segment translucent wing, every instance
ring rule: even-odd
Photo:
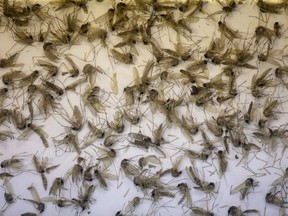
[[[41,202],[41,200],[38,193],[36,189],[32,184],[31,186],[27,188],[30,192],[34,200],[34,201],[39,202]]]
[[[66,181],[67,181],[72,174],[73,167],[72,167],[68,169],[64,175],[63,180]],[[72,181],[73,183],[73,180]]]
[[[47,158],[49,157],[42,157],[41,164],[42,167],[46,167],[49,159]]]
[[[191,166],[189,168],[187,167],[186,166],[185,170],[188,176],[192,181],[193,182],[196,184],[199,184],[195,182],[198,182],[194,180],[197,178],[200,179],[196,176],[196,172],[195,174]]]
[[[175,159],[173,163],[173,167],[177,168],[180,164],[182,160],[183,156],[179,155],[181,156],[179,156]]]
[[[109,168],[112,164],[113,162],[112,158],[111,158],[107,156],[107,157],[98,158],[97,160],[100,160],[103,164],[103,168],[105,169]]]
[[[117,75],[115,72],[112,76],[111,80],[111,84],[112,92],[116,95],[118,95],[119,90],[118,89]]]
[[[37,168],[39,165],[38,159],[37,159],[36,155],[33,155],[32,159],[33,165]]]
[[[45,169],[46,173],[50,174],[49,173],[54,169],[56,168],[61,164],[50,166]]]
[[[55,197],[43,197],[42,200],[44,202],[49,202],[56,203],[57,202],[57,198]]]
[[[13,189],[11,184],[8,180],[7,178],[5,179],[3,184],[9,194],[13,194]]]
[[[244,182],[240,184],[234,188],[230,191],[230,194],[234,194],[239,192],[245,188],[245,182]]]
[[[154,155],[150,155],[145,158],[147,162],[158,165],[161,165],[162,164],[159,158]]]
[[[283,145],[285,145],[286,148],[288,148],[288,139],[285,137],[284,137],[280,138],[280,139]]]
[[[286,178],[288,178],[288,169],[287,167],[283,175],[277,179],[273,181],[271,185],[274,186],[276,186],[282,183],[285,179]]]
[[[283,180],[284,182],[285,176],[282,176],[277,179],[273,181],[271,185],[274,186],[276,186],[282,184]]]
[[[110,180],[116,180],[120,177],[117,175],[105,172],[101,172],[102,176]]]
[[[21,133],[23,134],[20,134],[17,138],[17,140],[25,140],[31,135],[33,131],[29,128],[26,129],[26,130]]]

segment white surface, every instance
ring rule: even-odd
[[[157,152],[151,149],[147,152],[130,145],[127,138],[129,132],[140,132],[151,137],[151,130],[166,122],[165,116],[158,111],[154,116],[150,113],[148,104],[141,104],[135,107],[144,115],[139,124],[135,126],[126,121],[122,139],[113,146],[118,155],[108,172],[119,176],[118,180],[107,180],[108,190],[101,189],[96,179],[92,183],[97,186],[89,209],[82,211],[72,206],[60,209],[51,203],[46,203],[46,209],[41,215],[72,215],[76,214],[87,215],[115,215],[117,211],[124,210],[130,200],[137,196],[143,198],[140,204],[132,214],[139,215],[189,215],[190,211],[186,206],[177,204],[181,197],[175,186],[182,182],[186,182],[190,188],[193,205],[213,211],[215,215],[227,215],[228,206],[240,206],[243,211],[247,209],[257,209],[262,216],[266,207],[266,215],[278,215],[279,207],[265,204],[265,195],[271,188],[271,183],[281,175],[287,166],[287,151],[280,142],[274,150],[265,150],[265,146],[254,138],[252,133],[258,128],[255,122],[248,125],[244,124],[247,139],[262,148],[259,152],[255,151],[249,154],[247,163],[244,161],[237,165],[242,158],[242,151],[233,147],[230,142],[230,153],[227,157],[228,165],[227,171],[221,179],[218,174],[218,161],[214,152],[206,162],[194,161],[196,166],[203,180],[216,182],[218,191],[209,196],[192,188],[196,185],[186,175],[185,168],[191,166],[191,161],[184,156],[179,168],[183,173],[177,178],[166,176],[160,179],[168,186],[175,189],[170,191],[175,194],[175,198],[164,198],[154,202],[151,196],[151,190],[145,195],[140,189],[135,187],[132,181],[124,175],[120,168],[120,162],[125,158],[131,158],[131,163],[137,165],[137,161],[141,156],[154,154],[160,156]],[[34,125],[43,125],[43,129],[49,134],[49,148],[45,149],[38,136],[34,133],[25,140],[18,141],[17,137],[23,132],[16,130],[12,123],[6,122],[1,126],[1,130],[12,129],[14,139],[0,142],[1,161],[11,157],[11,156],[25,152],[24,161],[24,167],[20,170],[20,174],[10,179],[15,196],[20,197],[2,214],[7,215],[19,215],[25,212],[37,212],[33,205],[21,198],[33,199],[27,189],[31,184],[35,186],[41,198],[48,197],[49,190],[55,177],[63,177],[67,170],[73,166],[76,162],[77,153],[64,151],[55,147],[52,139],[62,139],[65,135],[64,126],[70,126],[58,112],[46,119],[40,114],[35,117]],[[63,56],[68,53],[74,54],[70,57],[77,62],[80,71],[86,63],[84,59],[93,65],[99,66],[106,74],[97,76],[96,85],[100,86],[108,97],[106,110],[109,121],[113,120],[113,115],[117,109],[122,109],[124,102],[123,88],[133,83],[133,67],[137,67],[141,77],[144,67],[148,60],[153,59],[150,47],[137,43],[136,48],[139,53],[133,65],[124,65],[115,61],[111,56],[109,51],[97,41],[93,43],[96,47],[94,53],[91,49],[91,45],[83,40],[79,45],[59,47],[62,57],[58,64],[61,72],[67,71],[63,62],[70,68]],[[259,66],[259,70],[243,70],[237,81],[238,91],[241,92],[231,103],[215,104],[213,110],[219,110],[214,112],[200,108],[191,103],[188,110],[185,103],[176,108],[179,117],[191,114],[199,124],[218,115],[217,112],[226,107],[243,113],[247,110],[251,99],[262,105],[268,96],[256,100],[252,97],[249,89],[252,76],[271,67],[273,72],[276,66],[269,63],[257,62],[257,52],[250,64]],[[267,23],[260,22],[258,9],[255,4],[247,1],[226,18],[226,24],[234,29],[238,29],[242,39],[236,40],[235,45],[245,40],[253,43],[251,50],[257,50],[254,37],[255,27],[261,24],[272,30],[274,21],[278,21],[282,25],[283,33],[280,39],[276,40],[272,50],[279,50],[285,47],[287,40],[287,16],[284,12],[278,15],[271,15]],[[208,19],[206,14],[196,13],[199,18],[199,22],[191,23],[192,39],[188,41],[183,37],[183,42],[188,45],[199,41],[199,48],[193,52],[193,58],[198,59],[202,58],[211,40],[220,37],[217,22],[223,20],[224,14],[218,14]],[[36,41],[32,46],[26,46],[15,44],[9,31],[0,34],[1,42],[1,59],[21,50],[17,63],[24,63],[23,72],[27,74],[36,69],[45,74],[44,70],[34,65],[37,59],[43,59],[42,45]],[[162,146],[167,158],[161,158],[163,168],[170,168],[173,161],[182,154],[181,147],[197,151],[201,149],[202,138],[200,133],[195,136],[193,144],[185,138],[177,126],[173,125],[171,129],[166,129],[164,137],[169,143]],[[98,124],[105,124],[106,115],[99,114],[100,118],[93,116],[89,109],[84,107],[81,97],[87,83],[77,88],[76,93],[66,92],[60,101],[61,105],[60,110],[64,109],[72,116],[72,111],[68,99],[72,105],[78,105],[84,113],[84,118]],[[280,85],[268,89],[264,93],[274,98],[278,98],[282,102],[275,119],[268,124],[272,128],[287,123],[287,90]],[[49,158],[49,165],[61,164],[47,176],[48,182],[48,190],[44,191],[40,175],[35,172],[31,159],[34,154],[38,156]],[[172,48],[176,37],[175,31],[163,24],[153,28],[153,35],[162,47]],[[230,189],[245,181],[249,176],[260,182],[258,186],[241,202],[239,193],[230,195]],[[21,107],[27,98],[27,88],[12,90],[4,105],[5,108]],[[189,98],[189,86],[184,87],[178,80],[178,85],[171,83],[165,84],[165,99],[172,98],[178,99],[185,91],[185,101]],[[101,3],[94,1],[89,2],[89,19],[100,16],[111,7],[111,1],[106,0]],[[102,145],[104,139],[100,139],[82,151],[81,156],[86,159],[86,165],[96,163],[97,153],[97,147]],[[70,177],[64,184],[65,189],[61,190],[61,196],[68,199],[77,198],[78,192],[82,185],[73,184]],[[223,149],[221,139],[216,137],[203,126],[203,129],[216,148],[213,152]],[[59,74],[55,79],[55,84],[65,86],[73,82],[73,78]],[[117,74],[119,89],[118,95],[112,94],[111,79],[113,72]],[[221,67],[208,63],[209,78],[212,78],[221,72]],[[107,47],[112,48],[119,40],[115,33],[108,32]],[[211,2],[205,8],[206,13],[211,14],[222,9],[216,2]],[[77,135],[82,146],[89,131],[86,123],[82,129]],[[180,69],[184,69],[187,63],[181,62],[177,67],[169,68],[168,73],[178,73]],[[283,61],[281,65],[286,64],[285,49],[282,54],[275,57],[278,62]],[[105,20],[100,19],[94,25],[105,29]],[[152,74],[157,74],[165,69],[154,66]],[[38,28],[39,22],[35,20],[35,25],[27,28],[32,32]],[[88,15],[81,11],[78,19],[85,20]],[[66,14],[63,10],[53,14],[60,18]],[[150,86],[159,88],[160,84],[159,78]],[[21,111],[26,116],[30,115],[26,106]],[[5,203],[2,189],[0,197],[0,203]],[[11,69],[1,69],[1,76]],[[260,107],[256,116],[262,116]],[[37,110],[37,100],[33,106]],[[9,171],[0,168],[1,172]],[[128,47],[122,50],[129,51]],[[39,78],[36,83],[41,83]],[[152,167],[151,172],[156,172]],[[239,159],[234,158],[237,154]],[[19,173],[11,170],[15,174]]]

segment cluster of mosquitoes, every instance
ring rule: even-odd
[[[7,53],[1,53],[0,64],[0,139],[1,163],[0,174],[2,202],[0,208],[0,215],[13,215],[13,208],[25,205],[30,207],[31,211],[21,212],[21,216],[31,216],[49,213],[54,209],[57,215],[64,215],[64,208],[71,215],[111,215],[93,208],[112,187],[118,191],[126,185],[127,190],[117,202],[111,194],[109,205],[113,202],[121,203],[122,207],[111,214],[116,216],[149,215],[170,215],[170,211],[182,215],[209,216],[216,215],[242,216],[247,215],[263,215],[270,211],[283,216],[288,207],[288,182],[287,153],[288,142],[287,115],[288,69],[285,39],[287,35],[283,18],[288,12],[288,0],[274,1],[217,0],[210,2],[203,0],[168,1],[148,0],[111,1],[105,0],[56,0],[45,4],[31,1],[1,0],[0,5],[0,27],[2,36],[9,34],[14,43]],[[7,156],[6,146],[28,145],[32,138],[38,152],[28,151]],[[19,186],[13,181],[33,172],[33,183],[26,189],[25,195],[18,193]],[[51,176],[64,164],[53,163],[53,159],[67,156],[74,157],[70,161],[69,168],[56,178]],[[244,22],[240,31],[233,16],[248,16],[256,26]],[[233,170],[245,173],[237,183],[227,181]],[[256,192],[263,197],[257,201],[259,208],[246,208]],[[56,136],[51,135],[48,128],[52,121],[60,130]],[[235,197],[236,203],[221,203],[222,196]],[[28,70],[20,58],[28,55],[32,63]],[[36,47],[41,55],[35,56],[26,50]],[[210,35],[204,33],[203,20],[207,28],[216,30]],[[261,180],[269,176],[268,186],[261,187]],[[253,15],[242,12],[247,7],[253,8]],[[79,46],[86,47],[80,56]],[[50,149],[54,154],[44,155]],[[97,10],[105,5],[106,10]],[[260,164],[257,169],[252,166],[256,164]],[[34,182],[38,178],[40,185]],[[104,61],[99,60],[102,54]]]

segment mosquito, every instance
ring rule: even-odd
[[[44,212],[44,211],[46,207],[42,200],[41,200],[39,195],[36,189],[36,188],[32,185],[27,188],[30,192],[33,198],[33,201],[32,199],[28,199],[24,198],[22,199],[31,203],[35,206],[36,210],[40,211],[38,212],[40,213]]]
[[[44,189],[47,190],[48,184],[47,177],[46,179],[45,173],[47,174],[51,173],[49,172],[51,171],[59,166],[59,164],[57,165],[53,165],[48,167],[48,157],[42,157],[41,160],[35,155],[33,155],[32,160],[33,165],[38,173],[41,175],[41,178]]]
[[[251,191],[252,190],[257,186],[258,186],[258,182],[251,178],[247,178],[244,182],[232,189],[230,193],[233,194],[240,192],[240,200],[243,200]]]

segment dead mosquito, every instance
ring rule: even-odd
[[[253,191],[255,187],[258,186],[258,182],[255,180],[251,178],[247,178],[244,182],[237,186],[232,189],[230,193],[233,194],[240,192],[240,200],[242,200],[246,197],[247,197],[248,194],[251,193],[252,189]]]

